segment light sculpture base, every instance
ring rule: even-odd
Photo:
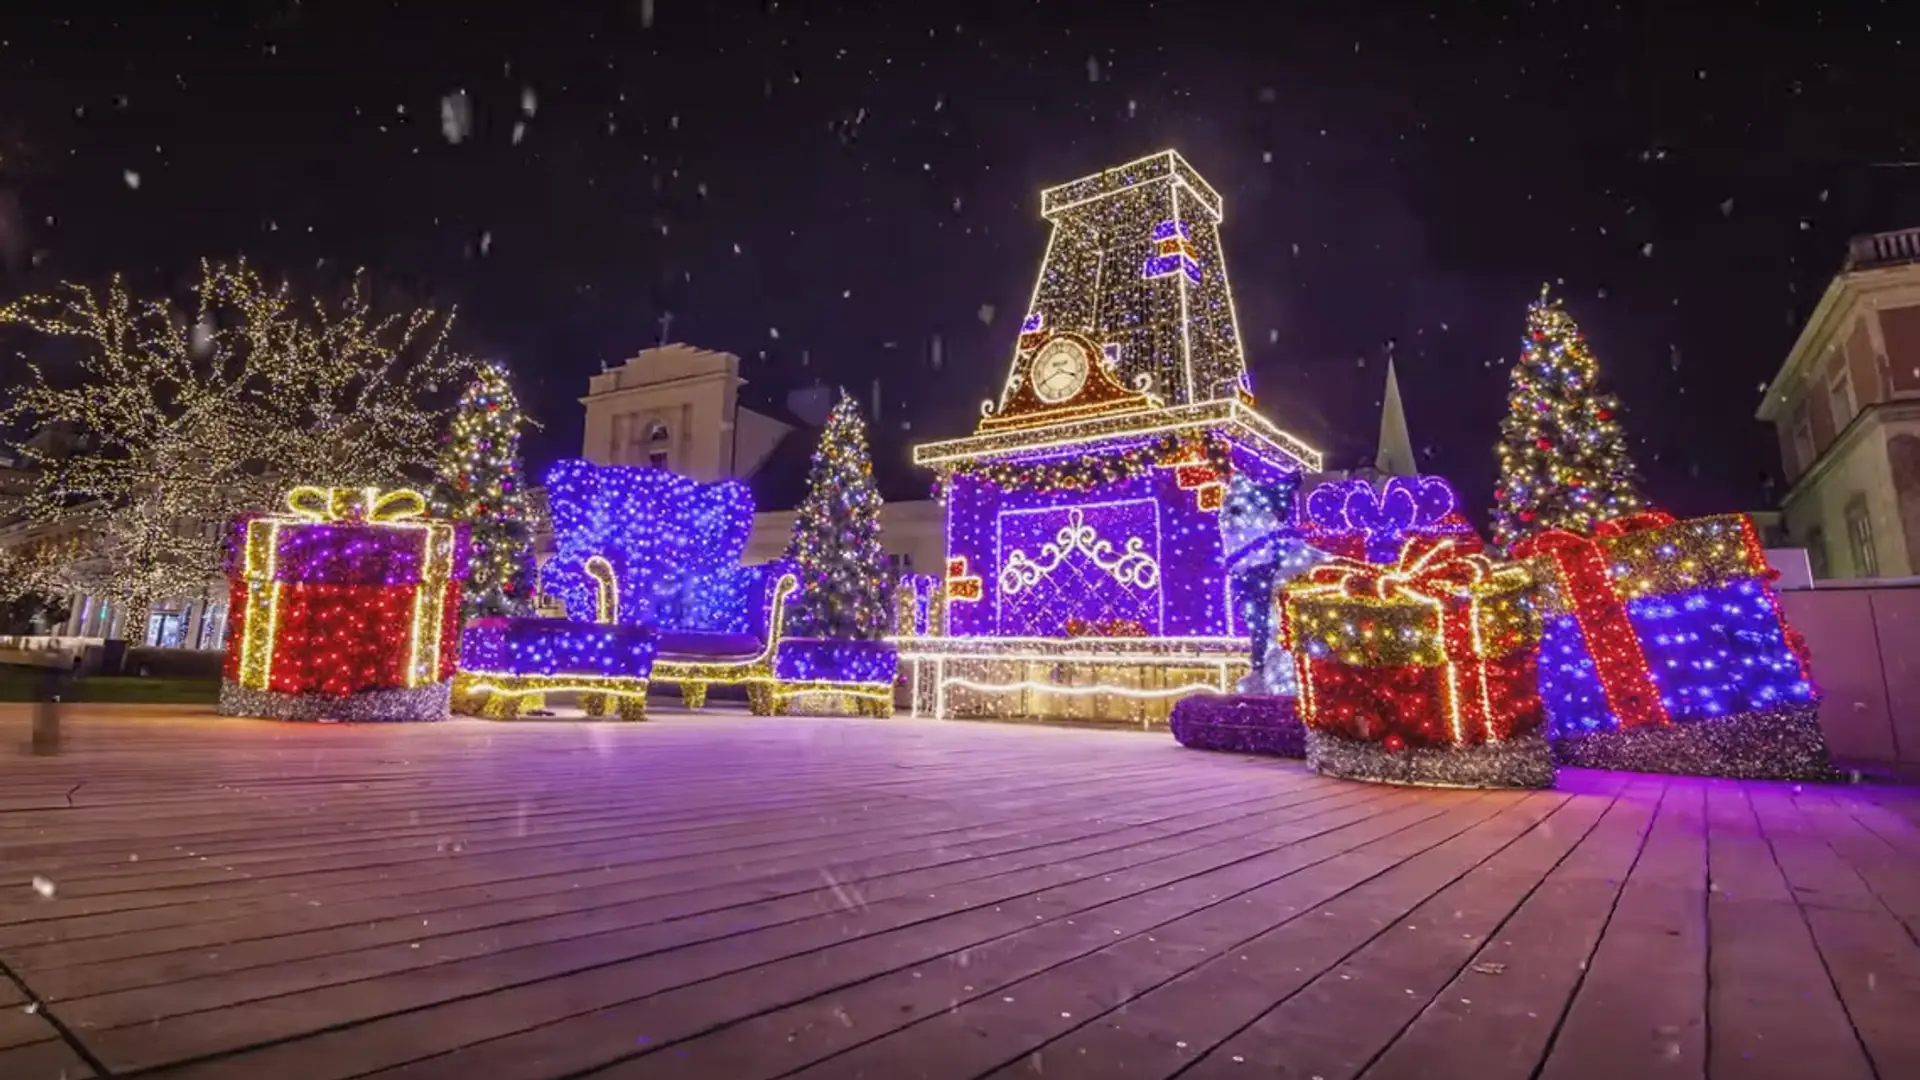
[[[1479,789],[1550,789],[1555,783],[1555,764],[1544,735],[1537,732],[1505,740],[1458,746],[1389,748],[1378,742],[1361,742],[1309,728],[1306,732],[1307,764],[1321,774],[1343,779],[1408,786]]]
[[[220,715],[294,721],[323,722],[413,722],[446,720],[450,715],[450,687],[447,681],[406,688],[389,688],[342,695],[280,692],[252,689],[232,680],[223,680],[217,709]]]
[[[1027,639],[1021,638],[897,638],[913,716],[965,719],[1019,719],[1165,727],[1175,703],[1194,694],[1229,694],[1251,667],[1246,640],[1227,638]]]

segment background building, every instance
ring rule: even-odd
[[[1920,574],[1920,227],[1854,239],[1841,272],[1830,283],[1762,401],[1757,417],[1776,426],[1787,487],[1782,503],[1783,530],[1791,543],[1807,548],[1815,578],[1899,577]]]
[[[740,374],[740,359],[732,354],[669,343],[643,351],[623,364],[593,377],[582,403],[585,411],[582,457],[597,464],[661,466],[703,482],[732,478],[743,480],[752,490],[758,510],[745,558],[749,563],[772,560],[785,552],[798,506],[807,493],[807,479],[820,428],[838,393],[822,385],[794,392],[781,401],[758,395]],[[945,556],[941,507],[929,497],[932,477],[911,465],[907,446],[878,425],[868,424],[875,478],[885,504],[882,511],[882,541],[897,573],[937,572]]]

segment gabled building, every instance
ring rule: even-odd
[[[1782,529],[1789,543],[1807,548],[1814,578],[1872,578],[1920,575],[1920,227],[1854,238],[1840,272],[1829,284],[1768,390],[1756,416],[1776,428],[1787,487],[1782,503]]]

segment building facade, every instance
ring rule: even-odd
[[[591,377],[587,396],[580,399],[585,411],[582,457],[594,464],[663,467],[703,482],[739,478],[753,490],[758,510],[745,557],[751,562],[769,561],[784,554],[820,431],[770,402],[748,402],[738,356],[679,344],[669,344],[643,351],[620,366]],[[875,475],[885,502],[882,511],[882,540],[895,573],[937,573],[945,558],[941,510],[924,495],[931,483],[913,471],[904,448],[879,431],[869,431]]]
[[[1757,417],[1776,428],[1787,487],[1781,506],[1782,528],[1788,542],[1807,549],[1813,577],[1847,579],[1903,577],[1920,574],[1920,228],[1856,237],[1840,273],[1829,284],[1765,396]]]

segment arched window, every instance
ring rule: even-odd
[[[648,460],[651,467],[662,468],[668,467],[671,436],[666,423],[656,420],[649,425],[647,442]]]

